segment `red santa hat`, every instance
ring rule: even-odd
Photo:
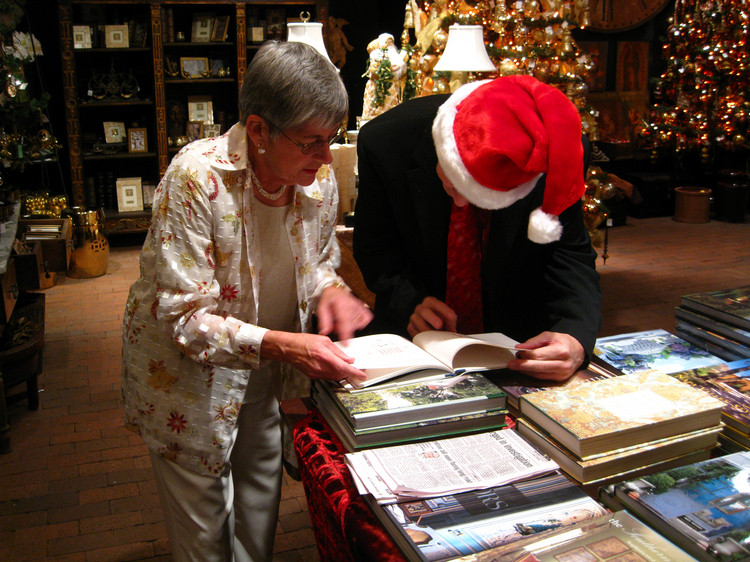
[[[547,175],[542,205],[531,213],[528,228],[528,238],[537,243],[548,243],[559,239],[563,230],[557,215],[581,198],[584,192],[582,129],[577,109],[560,90],[526,75],[515,75],[467,84],[458,89],[439,109],[431,129],[440,166],[457,191],[474,205],[487,209],[505,208],[530,193],[543,173]]]

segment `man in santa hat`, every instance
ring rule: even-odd
[[[588,363],[600,324],[601,294],[593,249],[584,223],[580,199],[584,191],[584,152],[578,111],[562,92],[529,76],[510,76],[464,85],[453,94],[423,97],[401,104],[363,126],[358,137],[359,192],[355,211],[354,255],[369,289],[375,293],[375,319],[368,330],[414,335],[425,330],[445,330],[463,333],[501,332],[523,343],[509,367],[542,379],[563,380]]]

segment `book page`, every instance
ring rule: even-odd
[[[510,360],[515,358],[515,346],[518,342],[500,333],[475,334],[470,336],[442,331],[426,331],[418,334],[414,339],[415,344],[450,367],[453,371],[463,369],[471,371],[496,369],[505,368]]]
[[[364,381],[357,381],[351,384],[356,388],[362,388],[393,377],[398,375],[426,369],[438,369],[447,374],[453,372],[449,367],[405,338],[394,334],[376,334],[354,338],[335,343],[347,355],[355,359],[354,366],[364,371],[369,377]],[[434,370],[430,375],[435,375]]]

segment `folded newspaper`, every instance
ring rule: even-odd
[[[346,454],[345,459],[360,493],[369,493],[381,504],[390,503],[407,498],[429,497],[497,486],[530,478],[557,470],[559,466],[539,452],[512,428],[445,439],[365,450]]]

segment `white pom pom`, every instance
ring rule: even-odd
[[[528,228],[528,238],[532,241],[539,244],[546,244],[560,239],[562,232],[562,227],[557,216],[546,213],[539,207],[532,212],[530,216]]]

